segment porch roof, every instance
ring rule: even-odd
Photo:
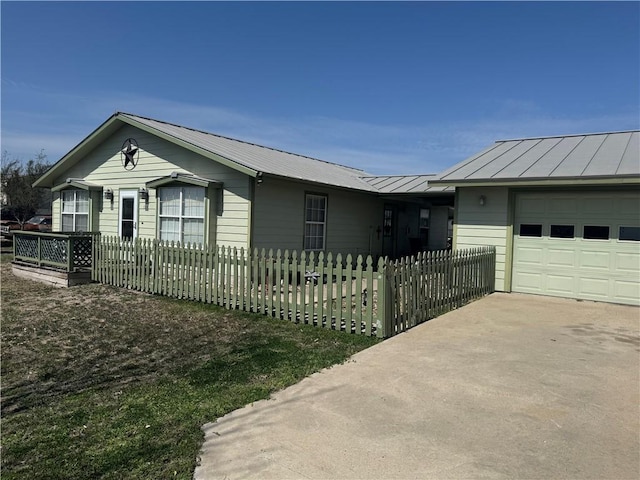
[[[86,190],[101,190],[104,188],[100,185],[98,185],[87,182],[82,179],[67,178],[65,182],[62,183],[51,188],[52,192],[60,191],[68,188],[72,188]]]
[[[208,187],[211,185],[222,187],[223,183],[217,180],[209,179],[187,174],[176,172],[172,172],[170,175],[161,177],[150,181],[145,184],[147,188],[155,188],[173,183],[180,183],[193,185],[203,187]]]
[[[441,193],[450,194],[454,194],[454,188],[446,186],[433,186],[429,184],[430,180],[436,177],[433,173],[426,175],[392,175],[370,176],[362,176],[361,178],[380,193],[407,194],[437,194]]]

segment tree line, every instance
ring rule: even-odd
[[[39,210],[51,211],[51,193],[49,188],[33,188],[32,184],[50,168],[46,155],[42,149],[36,156],[25,163],[15,157],[11,158],[7,151],[2,152],[0,176],[0,182],[2,206],[2,219],[16,220],[21,226]]]

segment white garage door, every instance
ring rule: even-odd
[[[516,195],[516,204],[514,228],[512,291],[636,305],[640,305],[640,190],[630,192],[548,193],[524,193]]]

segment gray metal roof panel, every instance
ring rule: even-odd
[[[508,180],[512,181],[551,178],[583,179],[621,176],[640,176],[640,131],[630,131],[567,136],[498,141],[491,147],[447,170],[433,179],[431,183],[465,181]]]
[[[631,133],[616,135],[608,135],[600,147],[595,153],[592,159],[583,172],[584,175],[608,175],[612,172],[617,172],[628,143],[631,137]]]
[[[636,174],[640,169],[640,132],[632,132],[631,136],[621,160],[620,164],[616,173],[622,175]]]
[[[409,193],[413,193],[415,192],[422,191],[429,188],[428,179],[420,176],[415,176],[409,179],[403,186],[403,189]]]
[[[372,186],[358,178],[366,173],[361,170],[274,149],[184,127],[130,114],[119,114],[135,121],[209,152],[223,157],[237,164],[250,169],[268,174],[325,184],[368,191],[376,191]]]
[[[376,185],[377,190],[392,191],[403,183],[401,182],[407,178],[403,176],[384,176],[386,177],[380,178]]]
[[[511,141],[509,142],[497,143],[469,160],[456,165],[439,176],[442,179],[452,179],[467,178],[502,155],[517,144],[517,141]]]
[[[513,172],[512,178],[518,177],[541,178],[549,176],[559,163],[563,161],[570,152],[579,144],[583,137],[568,137],[564,138],[554,138],[544,139],[544,141],[555,141],[554,146],[531,164],[528,168],[524,169],[521,173]]]
[[[502,171],[514,162],[519,158],[524,155],[540,143],[540,140],[527,140],[516,143],[506,151],[467,177],[472,179],[477,178],[484,178],[488,177],[495,178],[504,178]]]
[[[525,172],[529,169],[534,168],[560,141],[560,139],[555,138],[551,139],[543,139],[526,152],[515,159],[507,166],[502,169],[499,173],[500,178],[512,178]],[[545,174],[545,176],[548,172],[548,168]]]
[[[453,192],[453,188],[440,186],[433,186],[429,184],[429,180],[436,177],[434,175],[385,175],[381,176],[366,176],[360,177],[365,181],[376,188],[379,192],[387,194],[426,193]]]
[[[581,177],[587,167],[606,138],[606,135],[583,136],[582,139],[570,153],[563,159],[551,173],[549,177]]]

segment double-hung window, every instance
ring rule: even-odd
[[[62,203],[61,207],[62,227],[62,231],[67,232],[83,232],[89,230],[89,192],[84,190],[63,190],[61,193]]]
[[[160,239],[168,241],[178,241],[182,243],[203,244],[205,240],[204,230],[205,202],[205,188],[186,186],[184,187],[163,187],[158,189],[159,207],[159,221]]]
[[[305,219],[304,242],[304,249],[308,251],[319,251],[325,249],[326,235],[327,198],[325,195],[307,194],[305,198]]]

